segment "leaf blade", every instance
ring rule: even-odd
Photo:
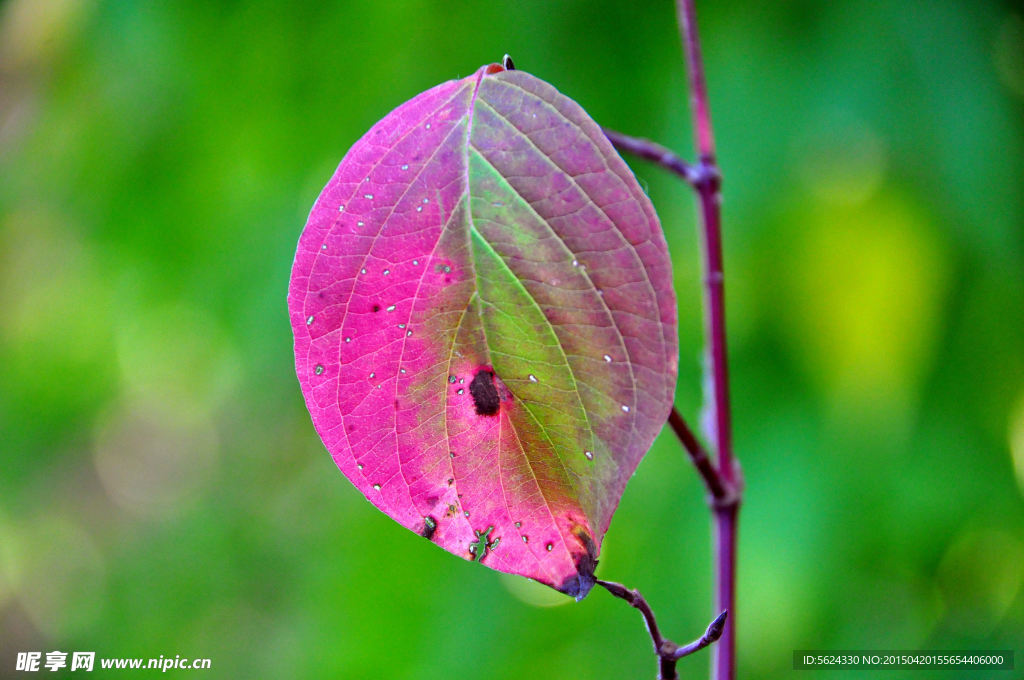
[[[319,434],[341,470],[381,510],[450,551],[503,571],[526,575],[580,598],[589,590],[599,545],[626,482],[668,415],[676,374],[675,306],[668,255],[655,213],[626,166],[579,106],[532,75],[490,67],[422,93],[388,115],[351,149],[317,201],[299,243],[289,295],[298,377]]]

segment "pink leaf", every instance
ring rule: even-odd
[[[298,378],[315,427],[340,469],[373,504],[403,525],[454,554],[504,572],[525,575],[580,599],[589,591],[602,539],[625,485],[665,421],[672,402],[677,369],[676,311],[669,257],[656,213],[632,174],[592,120],[577,104],[532,75],[490,64],[465,79],[443,83],[393,110],[352,147],[315,203],[297,249],[288,293]]]

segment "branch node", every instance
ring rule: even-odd
[[[722,482],[726,492],[722,497],[717,497],[713,495],[708,495],[708,503],[712,510],[718,511],[733,510],[741,505],[744,486],[744,481],[740,465],[738,459],[733,458],[733,471],[732,482]]]
[[[680,647],[669,640],[663,640],[657,651],[658,655],[662,657],[672,657]]]
[[[713,157],[712,156],[702,155],[699,163],[693,169],[694,178],[692,183],[698,190],[705,191],[711,194],[716,194],[720,192],[722,183],[722,175]]]

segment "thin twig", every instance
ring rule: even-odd
[[[624,600],[632,606],[638,609],[643,616],[648,631],[651,637],[656,654],[660,654],[660,649],[664,641],[659,631],[653,611],[638,590],[630,589],[619,583],[597,579],[596,583],[602,586],[614,596]]]
[[[678,660],[695,652],[717,641],[721,636],[724,630],[726,620],[728,615],[728,611],[724,611],[711,622],[703,635],[696,640],[686,645],[680,647],[673,653],[673,657]]]
[[[659,662],[659,680],[677,680],[676,665],[680,659],[708,646],[719,639],[723,631],[728,612],[724,611],[713,620],[701,637],[686,645],[680,646],[662,637],[652,610],[638,590],[626,588],[623,584],[597,579],[596,583],[603,587],[614,596],[622,599],[641,612]]]
[[[669,415],[668,422],[690,456],[691,461],[704,481],[710,495],[715,506],[738,502],[736,491],[732,484],[724,481],[703,447],[677,409],[673,407]]]
[[[605,135],[617,149],[654,162],[676,174],[695,187],[699,179],[699,171],[670,149],[648,139],[630,136],[608,128],[602,128]]]

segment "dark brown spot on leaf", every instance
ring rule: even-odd
[[[494,383],[494,372],[487,370],[480,370],[470,384],[470,392],[473,399],[477,415],[492,416],[497,414],[500,404],[499,396]]]

